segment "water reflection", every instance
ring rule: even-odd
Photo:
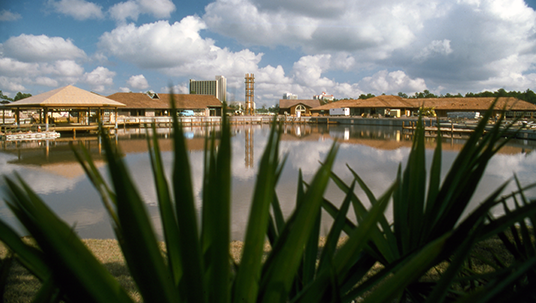
[[[391,184],[400,163],[405,164],[411,145],[411,138],[401,133],[400,128],[351,126],[313,125],[294,124],[284,126],[280,152],[289,156],[277,188],[283,211],[288,214],[294,208],[298,172],[301,168],[305,180],[310,181],[335,140],[339,142],[340,148],[333,170],[344,180],[350,184],[352,177],[347,165],[356,171],[379,197]],[[88,148],[102,174],[106,175],[101,145],[97,138],[79,138],[75,140],[64,139],[48,142],[19,143],[3,142],[0,151],[0,172],[10,177],[17,173],[70,225],[76,225],[76,231],[82,238],[112,238],[113,234],[106,214],[95,191],[76,161],[69,147],[70,143],[83,144]],[[262,125],[242,125],[232,128],[232,187],[232,239],[241,239],[247,218],[259,160],[265,146],[270,126]],[[493,158],[477,190],[475,203],[481,201],[486,195],[515,174],[525,184],[536,180],[536,141],[514,141]],[[147,148],[145,129],[126,129],[118,132],[113,139],[125,155],[125,160],[144,199],[158,233],[162,234],[156,204],[156,193],[154,188]],[[190,127],[185,129],[197,201],[200,206],[203,153],[205,137],[208,133],[215,132],[215,137],[219,137],[219,128]],[[172,151],[173,147],[170,129],[158,129],[156,133],[166,166],[166,175],[171,178]],[[443,139],[443,164],[442,173],[446,174],[463,143],[461,139]],[[336,204],[343,199],[343,195],[333,184],[324,195]],[[4,203],[0,203],[0,216],[12,224],[14,220]],[[429,164],[435,144],[435,138],[429,138],[426,143],[428,149],[426,155]],[[506,192],[514,190],[515,186],[511,183]],[[356,191],[359,196],[366,200],[363,193]],[[533,190],[529,195],[536,195]]]

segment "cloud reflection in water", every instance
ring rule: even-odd
[[[411,141],[403,141],[397,128],[351,127],[336,127],[300,125],[286,128],[281,145],[281,155],[288,154],[288,160],[278,185],[277,192],[284,212],[288,215],[294,209],[298,172],[301,167],[305,181],[310,181],[335,140],[341,145],[333,170],[349,185],[353,177],[347,165],[356,171],[376,195],[380,196],[392,183],[400,163],[405,164],[411,145]],[[84,174],[63,175],[46,167],[55,163],[23,164],[26,155],[24,149],[0,150],[0,171],[11,178],[16,171],[68,224],[73,225],[82,238],[113,238],[109,220],[96,193]],[[242,239],[247,219],[259,161],[265,146],[269,130],[268,126],[249,125],[233,128],[232,153],[232,223],[231,230],[233,239]],[[516,174],[524,185],[536,179],[536,153],[532,152],[536,146],[536,142],[513,142],[508,152],[499,154],[492,159],[476,191],[474,203],[478,203],[501,184]],[[125,159],[141,194],[146,203],[157,233],[161,236],[161,229],[152,174],[143,131],[134,134],[120,135],[118,141],[125,154]],[[194,190],[199,208],[201,194],[204,132],[195,128],[194,138],[189,139],[191,169],[194,180]],[[171,179],[172,156],[170,135],[160,130],[159,135],[168,178]],[[446,175],[461,145],[457,141],[444,143],[442,174]],[[337,204],[345,197],[332,183],[325,194],[326,198]],[[14,220],[5,204],[0,202],[0,216],[12,224]],[[429,143],[426,158],[429,168],[434,146]],[[62,164],[67,171],[78,164],[72,161]],[[248,146],[246,132],[248,127],[253,133]],[[252,168],[245,160],[247,154],[253,157]],[[515,184],[511,183],[505,193],[515,190]],[[360,190],[355,191],[366,202],[365,194]],[[528,196],[534,196],[536,191],[530,190]],[[103,163],[100,171],[106,175]],[[101,156],[94,150],[94,157]],[[324,224],[327,231],[328,218]],[[36,157],[35,150],[31,156]]]

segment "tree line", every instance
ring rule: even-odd
[[[15,96],[14,98],[11,98],[6,95],[3,94],[2,90],[0,90],[0,102],[2,103],[6,103],[16,101],[32,96],[31,94],[27,93],[18,92]]]
[[[407,94],[400,92],[397,95],[403,98],[458,98],[489,97],[511,97],[526,101],[533,104],[536,104],[536,93],[528,88],[526,91],[507,91],[502,88],[498,90],[493,92],[489,91],[485,91],[477,93],[468,92],[464,96],[460,93],[455,95],[448,93],[444,95],[436,95],[425,89],[423,92],[417,92],[413,95],[408,96]]]

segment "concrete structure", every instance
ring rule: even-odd
[[[216,81],[217,88],[216,93],[216,98],[220,100],[220,102],[226,102],[227,100],[226,91],[226,87],[227,85],[226,78],[223,76],[220,75],[215,77]]]
[[[197,81],[190,78],[190,94],[213,95],[222,102],[226,101],[226,78],[220,75],[215,77],[215,80]]]
[[[294,116],[297,115],[297,112],[300,112],[299,116],[306,116],[311,115],[311,111],[312,109],[320,106],[320,100],[309,100],[287,99],[282,99],[278,101],[280,110],[279,114],[283,115],[286,114]]]
[[[246,115],[253,115],[255,111],[254,94],[254,74],[246,74],[245,77],[245,100],[246,106],[245,111]]]
[[[323,92],[319,95],[315,95],[314,94],[313,99],[317,99],[323,101],[332,101],[334,100],[334,96],[333,95],[329,95],[325,92]]]
[[[146,117],[163,116],[170,116],[170,110],[171,98],[173,97],[176,107],[179,111],[186,110],[193,110],[196,116],[221,116],[221,110],[222,106],[220,101],[216,97],[211,95],[185,94],[163,94],[129,93],[116,93],[106,97],[112,100],[122,103],[126,106],[119,111],[119,115],[126,116],[133,116],[137,117],[142,116]]]
[[[283,98],[281,99],[294,99],[294,100],[298,99],[298,95],[290,93],[285,93],[284,95],[283,93]]]

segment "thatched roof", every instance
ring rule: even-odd
[[[279,101],[279,105],[280,109],[290,108],[296,105],[301,104],[309,108],[312,108],[320,106],[320,100],[316,99],[280,99]]]
[[[125,105],[94,93],[69,85],[64,87],[58,88],[47,92],[10,103],[5,105],[7,107],[16,107],[37,108],[41,107],[58,108],[77,108],[100,107],[124,107]]]
[[[154,98],[144,93],[116,93],[106,97],[108,98],[125,104],[127,109],[170,109],[170,104],[171,94],[156,94]],[[222,106],[220,101],[214,96],[210,95],[188,94],[173,94],[173,95],[177,109],[201,109],[218,107]]]

